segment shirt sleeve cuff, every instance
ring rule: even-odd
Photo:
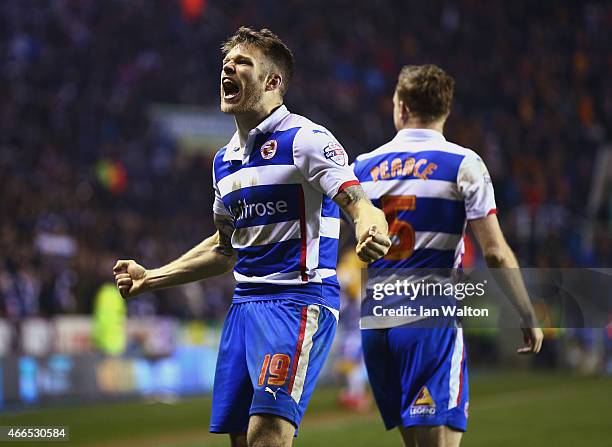
[[[485,218],[491,215],[495,215],[499,214],[497,208],[492,208],[486,213],[482,212],[468,212],[466,216],[466,220],[471,221],[471,220],[475,220]]]
[[[361,183],[357,180],[350,180],[341,184],[338,189],[337,192],[338,193],[342,192],[345,189],[351,186],[355,186],[360,184]]]

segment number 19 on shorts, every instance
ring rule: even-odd
[[[286,382],[289,371],[290,363],[290,359],[289,355],[277,353],[273,355],[269,354],[265,355],[258,381],[258,386],[270,385],[279,386],[283,386]]]

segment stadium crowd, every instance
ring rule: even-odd
[[[281,7],[275,2],[144,0],[98,2],[94,0],[20,1],[0,3],[0,317],[16,320],[25,316],[90,312],[95,290],[110,278],[114,259],[128,257],[153,267],[175,257],[212,232],[210,155],[187,155],[147,119],[152,103],[176,103],[215,106],[219,100],[220,43],[239,26],[269,27],[287,41],[296,55],[296,73],[286,101],[290,109],[327,126],[353,157],[381,145],[393,136],[391,96],[401,65],[437,63],[456,78],[456,99],[446,132],[449,139],[480,152],[491,170],[502,225],[523,266],[554,267],[608,266],[612,265],[611,199],[595,213],[595,230],[587,232],[587,208],[596,151],[612,138],[612,66],[609,31],[612,27],[612,4],[598,1],[508,2],[493,0],[360,2],[287,0]],[[227,277],[131,301],[130,314],[165,314],[212,319],[221,317],[231,296],[232,282]]]

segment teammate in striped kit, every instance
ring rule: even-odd
[[[437,66],[407,66],[401,71],[394,95],[394,123],[398,132],[394,139],[372,152],[359,156],[352,167],[372,202],[384,209],[389,225],[389,235],[394,243],[385,257],[371,264],[371,271],[389,268],[435,268],[448,269],[460,267],[463,250],[463,234],[467,223],[480,244],[489,267],[506,267],[500,272],[502,284],[523,320],[525,344],[518,353],[538,353],[542,342],[542,334],[520,275],[515,257],[505,241],[498,224],[492,183],[482,159],[474,152],[445,140],[442,131],[451,106],[454,84],[453,79]],[[406,446],[458,446],[466,428],[469,397],[465,351],[461,326],[453,320],[449,327],[427,326],[427,320],[416,322],[417,318],[387,318],[364,314],[363,308],[361,325],[375,329],[362,329],[362,340],[368,374],[378,406],[387,429],[398,426]]]
[[[340,206],[355,222],[358,256],[368,263],[384,255],[391,244],[384,214],[370,203],[349,166],[346,152],[329,131],[303,117],[290,113],[282,103],[293,69],[293,56],[283,42],[270,31],[241,28],[223,46],[224,59],[221,74],[221,110],[235,117],[237,131],[228,144],[218,152],[213,163],[214,217],[218,232],[176,260],[158,269],[147,270],[133,261],[118,261],[115,270],[117,285],[124,296],[129,297],[141,292],[207,278],[233,269],[237,284],[232,304],[223,328],[215,377],[210,431],[228,434],[234,446],[290,446],[335,335],[339,302],[339,287],[335,272],[338,246]]]

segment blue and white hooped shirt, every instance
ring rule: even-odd
[[[359,183],[349,165],[346,152],[329,131],[305,118],[289,112],[285,106],[281,106],[249,133],[246,144],[242,150],[237,132],[227,145],[218,152],[213,163],[214,213],[232,217],[234,225],[231,245],[238,252],[234,272],[237,283],[234,302],[294,296],[335,309],[339,308],[339,288],[336,272],[340,219],[340,210],[332,199],[342,189]]]
[[[369,265],[368,287],[377,282],[393,283],[397,280],[416,282],[423,280],[444,282],[452,278],[452,269],[461,267],[464,250],[464,233],[467,221],[485,217],[496,212],[493,186],[487,169],[481,158],[473,151],[447,141],[441,133],[428,129],[405,129],[398,132],[394,139],[374,151],[359,156],[353,164],[354,171],[364,190],[375,206],[382,209],[389,223],[389,234],[392,244],[386,256]],[[389,328],[418,321],[424,317],[400,317],[371,315],[372,307],[378,303],[367,299],[362,302],[362,327],[379,328]],[[385,307],[398,308],[407,303],[404,296],[385,298]]]
[[[390,234],[393,244],[387,256],[373,263],[371,268],[460,268],[464,248],[463,237],[467,220],[478,219],[497,212],[492,182],[486,167],[481,158],[473,151],[447,141],[441,133],[427,129],[406,129],[399,131],[394,139],[374,151],[359,156],[352,165],[355,173],[366,193],[375,205],[384,211],[390,224]]]

